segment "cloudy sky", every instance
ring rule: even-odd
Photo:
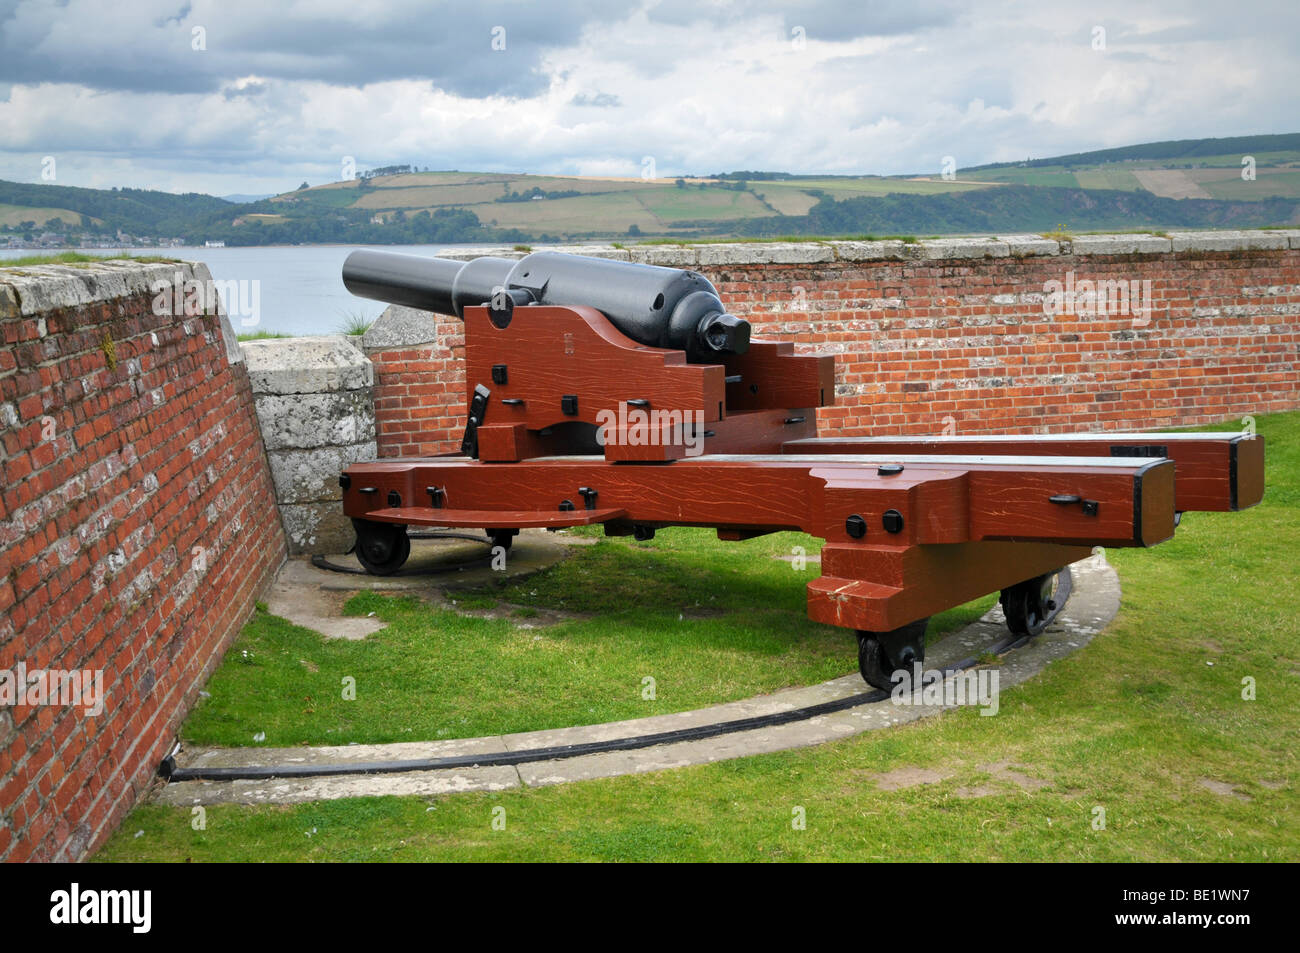
[[[1168,139],[1300,131],[1300,2],[1090,0],[966,3],[955,0],[842,0],[820,3],[771,0],[576,0],[450,3],[409,0],[0,0],[0,178],[37,183],[51,156],[58,184],[143,187],[222,194],[275,192],[340,179],[348,156],[362,169],[401,162],[441,169],[638,176],[651,156],[658,176],[751,169],[847,173],[938,172],[946,155],[960,166]]]

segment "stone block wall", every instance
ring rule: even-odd
[[[373,369],[353,337],[339,335],[246,341],[242,347],[290,553],[342,553],[352,546],[354,535],[350,522],[343,516],[338,476],[349,463],[376,457]]]

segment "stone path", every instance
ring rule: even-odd
[[[376,618],[342,616],[342,604],[360,589],[428,595],[438,594],[446,585],[472,586],[528,575],[561,560],[571,546],[586,543],[589,537],[571,537],[542,530],[523,530],[516,539],[501,570],[491,568],[491,552],[485,539],[413,539],[410,558],[399,574],[386,577],[360,576],[318,568],[305,556],[291,558],[279,572],[268,597],[268,611],[295,624],[318,631],[326,637],[359,640],[386,626]],[[360,570],[360,565],[353,555],[328,556],[330,563]],[[455,531],[463,536],[482,536],[467,530]]]

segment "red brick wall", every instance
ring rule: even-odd
[[[800,352],[836,353],[836,406],[818,411],[822,434],[875,435],[906,433],[1051,432],[1192,425],[1300,408],[1300,251],[1293,249],[1118,255],[1070,255],[933,260],[701,266],[732,310],[753,322],[755,334],[797,341]],[[456,348],[429,346],[414,352],[370,353],[376,369],[377,417],[381,454],[394,456],[455,450],[464,422],[463,346],[457,335]],[[1135,326],[1134,315],[1045,314],[1042,299],[1046,281],[1064,282],[1072,270],[1077,280],[1151,281],[1152,305],[1147,326]],[[460,335],[459,323],[439,326]]]
[[[243,364],[229,364],[218,318],[155,316],[148,292],[24,317],[6,309],[0,272],[0,406],[7,408],[0,459],[4,479],[0,494],[0,669],[103,669],[106,709],[96,718],[78,708],[24,705],[0,709],[0,860],[80,859],[105,838],[146,787],[198,692],[286,554],[285,543]]]
[[[368,351],[375,373],[374,396],[378,453],[380,457],[433,455],[459,448],[465,424],[464,333],[460,320],[445,316],[436,316],[437,341],[381,351]]]

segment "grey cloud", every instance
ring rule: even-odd
[[[359,86],[368,83],[404,78],[423,78],[451,93],[464,96],[529,96],[543,89],[548,81],[538,68],[547,49],[575,43],[585,23],[607,8],[597,0],[566,0],[546,5],[493,2],[479,5],[397,3],[357,24],[340,15],[300,19],[273,5],[228,3],[214,10],[195,10],[190,3],[159,18],[149,15],[157,5],[139,1],[76,9],[37,4],[29,0],[0,0],[0,83],[74,82],[98,89],[139,91],[210,92],[239,77],[252,75]],[[206,50],[191,49],[193,27],[205,29]],[[493,28],[504,28],[505,50],[492,49]],[[82,17],[75,30],[68,30],[65,17]],[[129,49],[115,41],[130,36]]]
[[[155,20],[154,25],[158,27],[162,27],[173,23],[178,24],[182,23],[188,16],[192,8],[192,3],[186,3],[175,15],[163,17]]]
[[[1031,2],[967,11],[948,2],[887,3],[678,0],[607,6],[592,0],[559,0],[558,5],[488,3],[463,9],[396,0],[373,10],[361,4],[287,15],[269,3],[214,0],[136,0],[101,14],[85,0],[71,0],[53,11],[25,0],[0,0],[0,178],[33,179],[42,155],[58,153],[61,182],[197,187],[215,193],[269,191],[338,177],[338,152],[355,155],[361,168],[407,161],[436,168],[636,175],[642,155],[654,154],[661,174],[755,168],[810,172],[935,172],[946,154],[963,166],[1153,140],[1293,130],[1298,8],[1243,18],[1239,11],[1179,0],[1154,4],[1137,27],[1129,0],[1096,0],[1080,11]],[[771,39],[803,25],[812,56],[774,51]],[[417,80],[364,93],[308,88],[308,80],[355,87],[384,79]],[[1108,53],[1089,51],[1093,23],[1107,26]],[[867,36],[915,36],[915,42],[837,44]],[[207,51],[190,50],[190,29],[199,24],[207,29]],[[506,27],[506,51],[491,51],[491,27]],[[431,86],[464,98],[446,110]],[[35,82],[88,84],[92,95],[66,86],[34,87]]]
[[[597,107],[621,107],[620,97],[602,91],[590,96],[584,93],[577,94],[570,101],[571,105]]]
[[[222,94],[226,100],[233,100],[241,98],[250,98],[263,95],[270,89],[269,84],[259,81],[253,81],[240,86],[228,86],[222,89]]]
[[[722,25],[750,20],[762,16],[783,18],[786,36],[796,26],[804,27],[806,38],[831,41],[843,41],[866,36],[889,36],[922,31],[951,24],[960,17],[963,5],[947,0],[933,0],[927,3],[905,0],[854,1],[830,3],[813,0],[734,0],[720,4],[702,4],[697,0],[664,0],[649,7],[649,15],[652,20],[681,26],[706,23]]]

